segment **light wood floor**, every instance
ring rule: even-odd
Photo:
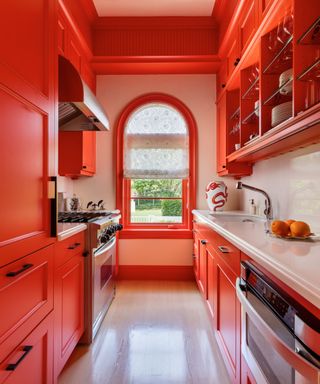
[[[94,343],[89,347],[81,346],[77,347],[60,376],[58,384],[192,384],[230,384],[229,380],[212,333],[204,304],[194,282],[173,282],[123,281],[118,283],[116,297],[110,308]]]

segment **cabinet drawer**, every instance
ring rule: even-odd
[[[48,384],[52,383],[53,371],[53,315],[51,313],[30,333],[23,338],[21,342],[17,343],[7,356],[3,360],[0,358],[0,383],[13,384],[21,383],[28,384]]]
[[[53,308],[53,255],[54,247],[50,246],[16,261],[0,269],[0,307],[5,316],[1,316],[0,327],[0,339],[1,349],[0,358],[5,351],[10,346],[7,341],[8,337],[21,326],[27,322],[29,327],[35,327]]]
[[[84,239],[85,241],[84,231],[74,235],[62,241],[57,242],[55,245],[56,246],[55,253],[55,257],[54,264],[56,268],[62,265],[69,260],[74,256],[80,253],[83,253],[84,249]]]
[[[218,234],[212,230],[212,233],[210,237],[210,244],[214,249],[217,255],[218,255],[218,259],[223,261],[225,265],[227,265],[233,273],[238,277],[240,273],[240,250],[233,245],[228,241]]]

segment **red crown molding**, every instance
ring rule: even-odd
[[[97,75],[124,74],[213,74],[217,73],[220,67],[220,58],[216,55],[204,55],[202,56],[121,56],[95,56],[93,59],[92,66]]]
[[[99,17],[97,11],[93,2],[93,0],[81,0],[81,2],[82,8],[83,8],[91,23],[95,22],[98,18]]]
[[[204,17],[182,17],[176,16],[174,17],[99,17],[94,23],[93,28],[100,30],[155,30],[182,29],[211,29],[215,30],[219,27],[212,16]]]

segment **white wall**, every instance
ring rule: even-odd
[[[215,112],[215,75],[110,75],[97,77],[97,95],[107,113],[111,123],[111,131],[106,133],[97,132],[97,174],[91,178],[83,178],[73,181],[74,193],[86,203],[90,200],[96,201],[102,198],[106,203],[106,209],[115,209],[115,195],[116,191],[115,184],[115,134],[117,121],[125,106],[140,95],[153,92],[160,92],[169,94],[181,100],[192,112],[196,121],[198,129],[197,185],[197,208],[206,209],[205,194],[205,186],[216,177]],[[138,240],[120,240],[120,264],[192,265],[192,240],[156,240],[152,241]],[[237,209],[239,194],[234,191],[229,194],[228,209]],[[154,243],[160,251],[154,252]],[[226,182],[234,184],[233,180]]]
[[[320,143],[309,147],[270,159],[256,163],[253,168],[253,175],[242,179],[243,182],[265,190],[270,195],[274,209],[274,217],[281,219],[289,219],[302,220],[308,222],[314,232],[320,233]],[[264,205],[264,200],[262,195],[248,190],[237,191],[241,197],[241,205],[245,210],[249,209],[249,199],[254,198],[257,202],[263,211]]]

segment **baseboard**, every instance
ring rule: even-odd
[[[196,278],[194,278],[193,266],[168,266],[146,265],[120,265],[119,267],[117,279],[122,280],[160,280],[183,281],[192,281]]]

